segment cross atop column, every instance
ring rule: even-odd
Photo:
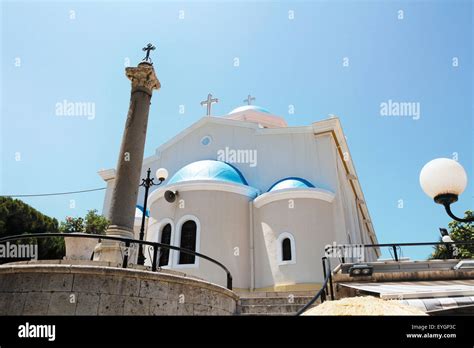
[[[218,98],[212,98],[212,94],[209,93],[207,97],[207,100],[201,101],[201,106],[207,105],[207,111],[206,116],[210,116],[211,114],[211,110],[212,104],[217,103],[219,102]]]
[[[145,47],[141,49],[144,51],[146,51],[146,55],[144,59],[142,60],[145,62],[152,62],[150,57],[150,51],[154,50],[157,48],[150,43]]]
[[[242,101],[245,103],[247,103],[247,105],[252,105],[252,101],[254,101],[257,99],[249,94],[247,98]]]

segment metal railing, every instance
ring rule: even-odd
[[[321,297],[321,303],[325,302],[328,291],[328,283],[330,286],[330,290],[331,300],[334,300],[334,294],[332,282],[332,272],[329,261],[327,257],[323,257],[322,260],[324,279],[323,283],[321,288],[312,299],[297,312],[296,315],[297,317],[303,313]]]
[[[330,292],[331,300],[335,300],[332,278],[332,272],[329,260],[326,256],[322,258],[323,271],[324,279],[322,287],[310,301],[296,313],[297,317],[303,313],[321,297],[321,304],[326,300],[328,292],[328,286]],[[374,248],[389,247],[393,252],[393,257],[395,262],[399,262],[399,258],[397,252],[398,248],[410,246],[429,246],[442,245],[451,247],[454,245],[474,245],[474,241],[463,242],[459,241],[454,241],[452,242],[431,242],[409,243],[396,243],[374,244],[360,245],[365,248]],[[342,246],[329,246],[324,249],[326,253],[332,249],[344,247]],[[341,257],[342,263],[346,263],[344,257]]]
[[[394,261],[399,261],[398,252],[397,253],[398,248],[404,247],[415,246],[431,246],[440,245],[449,246],[447,245],[453,246],[470,245],[474,245],[474,241],[469,241],[465,242],[459,241],[454,241],[452,242],[435,242],[401,243],[394,243],[376,244],[372,244],[360,245],[361,247],[366,248],[376,248],[389,247],[393,251],[393,255]],[[345,247],[349,248],[353,246],[360,246],[354,243],[354,245],[339,245],[329,246],[324,249],[326,253],[333,249],[344,248]],[[345,258],[341,257],[342,263],[345,263]]]
[[[101,240],[111,240],[125,243],[125,252],[123,256],[122,268],[128,268],[129,249],[132,244],[141,244],[151,246],[153,247],[153,253],[151,269],[153,272],[157,271],[158,265],[157,265],[159,257],[158,253],[161,248],[172,250],[176,250],[183,253],[196,256],[209,261],[217,265],[226,272],[227,286],[228,290],[232,290],[232,283],[233,279],[229,270],[220,262],[206,255],[187,249],[162,243],[147,241],[143,241],[129,238],[105,235],[101,235],[81,233],[40,233],[36,234],[26,234],[9,236],[9,237],[0,238],[0,244],[10,241],[33,238],[49,238],[53,237],[70,238],[91,238]]]

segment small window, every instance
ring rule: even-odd
[[[295,240],[292,234],[288,233],[289,232],[284,232],[279,235],[277,239],[277,250],[278,264],[280,265],[295,264],[296,262]]]
[[[168,245],[172,244],[171,243],[171,224],[167,223],[163,228],[161,234],[161,238],[160,243]],[[161,248],[160,253],[159,264],[160,268],[162,266],[166,266],[170,263],[169,262],[170,249],[165,248]]]
[[[212,141],[212,137],[208,135],[206,136],[204,136],[201,140],[201,144],[205,146],[209,145]]]
[[[282,244],[282,261],[289,261],[292,259],[291,244],[291,240],[288,238],[284,238]]]
[[[181,228],[180,241],[180,247],[194,251],[196,250],[196,240],[197,226],[195,221],[189,220],[183,224]],[[179,254],[179,264],[195,264],[195,255],[188,254],[181,252]]]

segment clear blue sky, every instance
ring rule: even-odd
[[[213,109],[216,115],[228,113],[250,93],[257,97],[257,104],[285,117],[291,126],[306,125],[334,114],[340,117],[380,243],[381,242],[436,241],[439,236],[438,229],[450,221],[444,211],[423,193],[418,182],[419,171],[426,162],[436,157],[452,157],[455,152],[471,180],[466,191],[452,208],[459,214],[473,205],[473,11],[472,1],[447,0],[443,1],[394,1],[166,2],[151,3],[134,1],[84,2],[3,1],[1,7],[1,194],[22,194],[78,190],[104,186],[96,170],[115,166],[129,101],[130,85],[123,72],[126,58],[135,66],[144,55],[140,48],[150,41],[158,47],[152,55],[163,88],[153,96],[145,155],[150,156],[156,147],[199,119],[205,113],[198,103],[211,91],[221,100]],[[103,192],[70,196],[29,198],[24,200],[44,213],[57,218],[84,215],[87,209],[102,208]],[[382,117],[379,104],[389,100],[421,103],[421,117],[417,120],[407,117]],[[64,100],[95,103],[95,118],[56,116],[55,104]],[[404,249],[404,255],[424,258],[430,249]],[[295,115],[288,115],[288,104],[295,105]],[[69,209],[69,199],[76,199],[76,209]],[[349,67],[343,67],[343,57],[349,57]],[[234,67],[234,57],[239,57],[240,67]],[[185,115],[179,113],[180,104],[185,105]],[[458,58],[459,66],[453,67],[453,56]],[[294,20],[288,19],[290,10],[294,10]],[[397,208],[400,198],[403,202],[403,209]],[[179,19],[180,10],[184,10],[184,19]],[[16,58],[20,58],[21,66],[15,66]]]

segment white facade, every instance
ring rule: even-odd
[[[158,148],[155,155],[145,158],[142,169],[142,177],[146,177],[146,170],[151,167],[152,173],[164,166],[171,175],[162,185],[151,188],[148,201],[149,217],[146,240],[161,242],[164,229],[171,230],[170,244],[181,246],[181,234],[195,237],[195,250],[222,262],[232,272],[235,288],[275,290],[318,286],[323,280],[321,259],[324,255],[324,247],[329,244],[376,244],[377,240],[343,133],[338,118],[332,118],[301,127],[287,127],[284,120],[259,107],[249,106],[239,108],[226,117],[205,117]],[[185,264],[177,251],[171,251],[165,268],[175,269],[225,286],[225,274],[215,265],[198,257],[193,264]],[[107,216],[114,183],[114,170],[98,172],[107,183],[103,214]],[[177,191],[176,200],[171,204],[163,198],[166,190]],[[365,260],[375,260],[377,249],[366,250]],[[137,205],[142,206],[143,190],[140,190]],[[138,233],[140,219],[136,219]],[[331,259],[334,266],[338,259]]]

